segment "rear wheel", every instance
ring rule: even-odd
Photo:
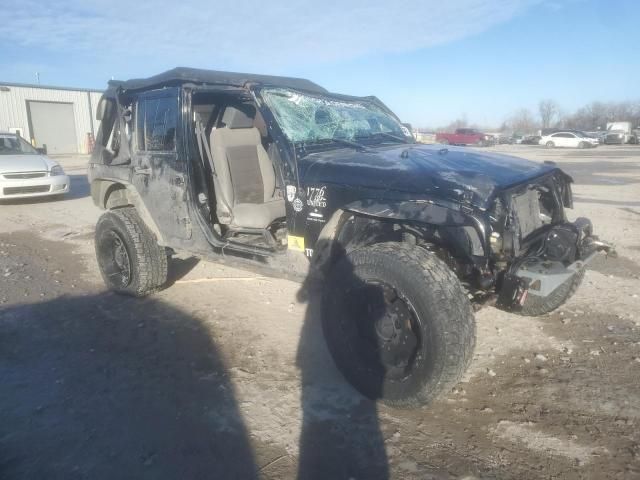
[[[339,260],[329,273],[323,295],[323,326],[327,343],[338,368],[352,385],[366,396],[396,406],[415,406],[428,403],[439,394],[448,390],[459,380],[470,362],[475,344],[475,323],[470,303],[456,276],[441,260],[419,247],[393,243],[383,243],[356,250]]]
[[[546,144],[546,148],[554,148],[555,146],[554,142],[550,141],[549,140]]]
[[[144,296],[158,290],[167,282],[167,256],[165,248],[158,245],[155,236],[146,226],[133,207],[110,210],[103,214],[96,225],[95,242],[96,255],[99,267],[105,284],[111,289],[120,293],[136,296]]]

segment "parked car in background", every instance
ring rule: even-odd
[[[607,130],[602,143],[609,144],[638,144],[638,137],[632,127],[632,122],[611,122],[607,123]]]
[[[0,132],[0,199],[6,199],[58,195],[68,193],[70,181],[59,164],[45,155],[40,153],[21,137],[13,133]]]
[[[598,139],[599,143],[601,144],[605,143],[604,140],[607,133],[606,131],[598,130],[596,131],[584,131],[585,134],[590,137]]]
[[[539,145],[540,143],[540,139],[543,138],[539,135],[533,135],[531,136],[527,136],[522,139],[520,143],[522,144],[533,145]]]
[[[499,135],[494,135],[495,143],[496,144],[512,144],[513,140],[512,136],[505,134],[497,134]]]
[[[436,133],[436,142],[441,144],[464,145],[487,146],[495,143],[494,138],[490,135],[481,132],[475,129],[469,128],[459,128],[453,133]]]
[[[542,136],[539,142],[540,145],[544,145],[548,148],[560,147],[589,148],[597,147],[599,143],[598,139],[589,136],[582,132],[576,131],[565,131],[551,134],[551,135]]]

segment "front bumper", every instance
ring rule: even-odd
[[[592,261],[599,252],[603,251],[611,255],[615,255],[615,251],[613,246],[601,240],[593,234],[592,223],[587,219],[581,218],[575,222],[556,226],[547,232],[547,240],[550,245],[542,255],[536,256],[526,256],[513,262],[511,270],[505,273],[499,293],[497,303],[500,307],[511,310],[520,308],[524,303],[528,295],[547,297],[553,294],[558,288],[583,269]]]
[[[59,175],[55,176],[47,176],[38,178],[24,179],[0,179],[0,200],[17,199],[55,195],[67,193],[70,187],[70,178],[66,175]]]

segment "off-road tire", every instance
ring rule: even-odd
[[[545,144],[546,148],[555,148],[555,143],[551,141],[549,141]]]
[[[514,312],[524,316],[540,316],[552,312],[561,306],[569,300],[577,290],[581,284],[585,275],[586,269],[584,268],[575,273],[572,277],[567,280],[548,296],[544,297],[528,294],[524,303],[520,310]]]
[[[397,243],[381,243],[355,250],[338,260],[329,272],[323,293],[322,306],[323,329],[329,349],[338,368],[346,379],[365,396],[396,407],[414,407],[427,404],[440,394],[449,391],[461,378],[471,361],[475,345],[475,320],[471,305],[463,288],[455,275],[444,262],[420,247]],[[350,319],[345,309],[344,298],[348,298],[351,282],[382,281],[393,286],[398,294],[411,305],[416,321],[415,329],[421,335],[409,374],[400,380],[389,379],[387,375],[370,367],[354,350],[353,340],[359,338],[348,323]]]
[[[160,289],[167,282],[167,253],[165,248],[158,245],[155,235],[147,227],[133,207],[127,207],[108,211],[101,216],[96,224],[95,241],[96,255],[103,279],[108,288],[122,294],[140,297],[150,294]],[[115,235],[121,240],[128,257],[130,269],[129,281],[125,284],[114,281],[114,276],[109,274],[109,263],[111,254],[108,250],[108,238]]]

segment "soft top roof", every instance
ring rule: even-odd
[[[232,86],[243,87],[248,83],[264,84],[310,91],[318,93],[327,93],[326,89],[308,80],[299,78],[252,74],[178,67],[160,74],[147,78],[122,81],[113,80],[108,83],[111,88],[120,87],[125,90],[134,90],[166,85],[178,85],[186,83],[227,85]]]

